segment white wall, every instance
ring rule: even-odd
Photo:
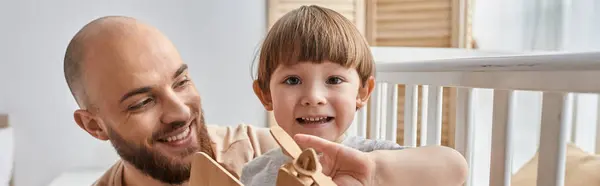
[[[0,1],[0,52],[0,112],[10,112],[16,136],[16,186],[37,186],[46,185],[63,171],[91,167],[106,168],[117,158],[110,145],[96,140],[82,130],[73,122],[72,113],[76,105],[69,92],[63,77],[62,62],[65,48],[71,38],[79,28],[92,19],[106,15],[125,15],[137,17],[161,29],[178,47],[184,60],[190,64],[192,76],[195,80],[201,94],[208,122],[230,125],[244,122],[261,125],[265,124],[265,112],[251,90],[250,63],[254,57],[255,50],[265,31],[265,0],[243,1],[117,1],[91,1],[69,0],[41,1],[21,0],[19,1]]]
[[[480,48],[487,50],[512,51],[520,52],[523,50],[524,34],[524,28],[525,23],[523,17],[525,9],[521,0],[504,0],[502,1],[475,1],[474,6],[472,29],[474,38],[478,43]]]
[[[565,23],[563,31],[564,33],[563,45],[561,50],[572,51],[579,51],[600,50],[600,10],[600,3],[596,0],[579,0],[575,1],[570,1],[566,4],[567,8],[565,10]]]

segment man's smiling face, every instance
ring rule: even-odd
[[[82,82],[89,105],[85,111],[80,110],[75,113],[76,120],[84,124],[86,130],[99,139],[110,140],[118,153],[124,160],[155,179],[168,183],[181,183],[189,179],[191,153],[202,150],[211,154],[202,112],[200,97],[184,63],[172,43],[157,30],[137,24],[123,23],[122,28],[118,29],[98,31],[86,40],[84,62],[82,66]]]

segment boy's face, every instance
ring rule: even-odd
[[[333,141],[342,135],[352,122],[356,109],[364,105],[373,87],[374,81],[371,77],[367,83],[369,86],[362,87],[358,73],[354,68],[347,68],[332,62],[326,61],[320,64],[309,62],[303,62],[290,66],[279,65],[271,77],[270,84],[270,92],[259,96],[268,110],[273,110],[277,122],[286,132],[292,136],[299,133],[319,136],[325,139]]]

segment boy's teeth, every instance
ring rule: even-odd
[[[301,118],[306,121],[320,121],[325,119],[328,117],[318,117],[314,118],[306,117]]]
[[[169,137],[164,141],[170,142],[183,139],[184,138],[190,133],[190,128],[188,127],[187,129],[180,133],[174,136]]]

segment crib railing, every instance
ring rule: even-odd
[[[511,143],[514,114],[514,91],[521,90],[543,92],[539,149],[539,160],[537,186],[558,186],[564,183],[565,152],[568,132],[567,124],[571,121],[572,93],[600,93],[600,52],[576,53],[556,53],[517,55],[461,50],[428,51],[430,53],[407,52],[406,48],[375,48],[373,50],[377,62],[376,87],[372,94],[370,106],[359,111],[353,129],[356,135],[396,141],[397,135],[404,135],[404,145],[409,146],[440,145],[441,140],[443,87],[456,87],[456,106],[454,147],[465,156],[472,171],[474,156],[490,155],[490,172],[480,173],[470,172],[466,185],[472,185],[472,177],[488,173],[490,186],[510,186],[511,162],[513,147]],[[493,89],[493,107],[491,154],[473,154],[473,147],[473,94],[474,89]],[[404,118],[404,134],[397,134],[398,84],[405,85]],[[417,102],[419,96],[417,90],[418,86],[422,87],[421,126],[421,133],[417,134]],[[415,59],[412,55],[422,55],[415,60],[402,60],[409,58]],[[428,59],[437,54],[438,60],[420,60]],[[421,143],[417,145],[417,135],[421,137]]]

